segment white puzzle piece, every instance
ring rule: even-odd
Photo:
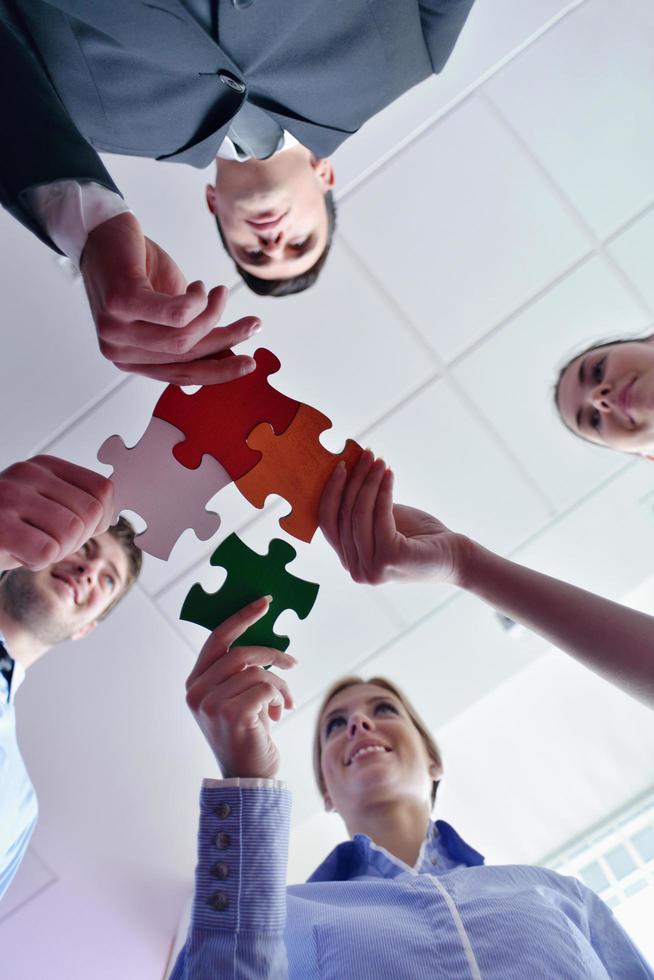
[[[182,466],[173,455],[173,447],[186,438],[184,433],[169,423],[153,416],[139,443],[128,449],[120,436],[114,435],[105,440],[97,454],[98,460],[115,467],[111,479],[114,484],[116,500],[116,516],[123,510],[132,510],[146,521],[147,529],[135,537],[135,542],[141,549],[161,559],[167,560],[177,540],[186,529],[191,527],[201,541],[209,539],[220,527],[220,515],[204,508],[208,500],[233,480],[220,463],[209,455],[204,455],[199,468],[191,469]]]

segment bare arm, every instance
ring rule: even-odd
[[[644,703],[654,707],[654,617],[631,609],[498,556],[463,535],[451,531],[436,518],[420,510],[392,503],[393,473],[367,450],[349,476],[338,466],[325,489],[321,504],[321,529],[356,582],[375,584],[390,581],[432,580],[457,585],[538,634]]]

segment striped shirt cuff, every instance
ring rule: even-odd
[[[219,788],[203,786],[200,798],[200,823],[198,839],[198,861],[193,912],[193,928],[226,931],[282,932],[285,926],[286,910],[286,879],[291,803],[290,792],[276,784],[275,780],[252,780],[262,786],[243,786],[244,780],[214,781],[221,784]],[[224,786],[225,782],[241,784]]]

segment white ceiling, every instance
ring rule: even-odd
[[[408,93],[339,150],[334,159],[340,189],[338,238],[320,283],[308,293],[281,300],[253,298],[237,282],[203,207],[204,173],[137,159],[109,158],[107,164],[146,228],[194,279],[233,284],[230,314],[260,313],[265,325],[257,343],[274,349],[283,363],[274,385],[328,414],[335,424],[323,441],[332,450],[353,436],[385,456],[397,472],[398,498],[424,507],[503,553],[616,598],[624,596],[652,573],[654,472],[650,464],[593,449],[567,435],[555,418],[550,396],[557,368],[570,353],[597,337],[644,332],[654,324],[654,100],[653,9],[648,0],[564,2],[560,0],[479,0],[446,72]],[[217,770],[184,705],[183,684],[205,632],[177,619],[182,598],[194,580],[214,590],[221,580],[206,560],[214,546],[185,533],[167,564],[149,559],[139,587],[91,639],[54,652],[33,668],[18,700],[20,741],[40,799],[41,816],[30,854],[0,910],[0,940],[6,979],[160,980],[191,881],[199,783]],[[496,861],[537,860],[646,789],[651,782],[654,716],[526,633],[506,634],[489,609],[444,587],[363,589],[350,583],[318,535],[310,547],[293,540],[298,556],[291,570],[322,585],[315,609],[304,623],[285,613],[277,629],[288,632],[300,664],[291,678],[299,709],[277,729],[285,774],[295,793],[296,844],[289,876],[296,880],[316,861],[315,843],[343,833],[337,822],[321,816],[307,761],[317,697],[343,671],[385,672],[404,686],[443,743],[447,771],[439,811]],[[145,429],[162,385],[119,374],[99,356],[81,288],[42,246],[2,213],[4,328],[10,350],[0,365],[5,424],[0,439],[0,467],[44,449],[106,472],[94,459],[101,442],[115,432],[132,445]],[[214,500],[226,533],[237,528],[249,545],[265,552],[284,503],[256,512],[231,487]]]

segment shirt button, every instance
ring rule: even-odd
[[[223,911],[227,909],[229,905],[229,900],[227,895],[223,892],[216,892],[209,898],[208,903],[215,911]]]
[[[226,819],[231,813],[231,808],[229,804],[224,801],[214,808],[215,815],[222,819]]]
[[[216,835],[215,842],[217,848],[223,850],[228,849],[231,843],[231,838],[229,834],[224,832],[221,832]]]
[[[434,856],[432,856],[431,859],[431,864],[434,865],[438,865],[438,858]]]
[[[218,77],[223,84],[235,91],[239,93],[244,93],[246,88],[244,83],[230,73],[224,70],[218,72]]]
[[[230,873],[228,865],[224,862],[217,862],[211,867],[211,872],[212,876],[220,880],[224,880],[228,878]]]

